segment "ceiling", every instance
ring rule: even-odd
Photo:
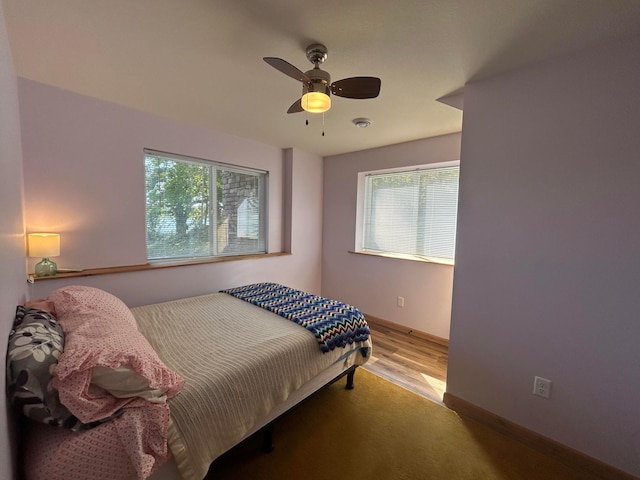
[[[97,98],[284,148],[291,147],[326,156],[461,131],[462,112],[436,100],[462,89],[467,82],[616,38],[640,33],[640,0],[326,0],[317,3],[294,0],[2,0],[15,68],[19,76]],[[332,109],[323,116],[303,113],[287,114],[286,110],[301,95],[301,84],[263,62],[262,56],[281,57],[305,72],[312,67],[305,55],[307,44],[323,42],[330,51],[324,66],[334,80],[354,76],[376,76],[382,79],[381,93],[377,99],[359,100],[334,97]],[[374,122],[366,130],[352,125],[352,119],[366,116]]]

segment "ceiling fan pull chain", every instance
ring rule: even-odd
[[[325,134],[324,128],[325,122],[325,114],[323,111],[322,116],[322,124],[323,126],[322,135],[324,138]]]

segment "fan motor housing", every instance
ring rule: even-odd
[[[310,85],[303,83],[303,95],[308,92],[321,92],[330,95],[330,87],[331,78],[329,73],[325,71],[318,68],[315,68],[304,73],[311,81]]]

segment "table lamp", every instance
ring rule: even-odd
[[[49,257],[55,257],[60,255],[60,235],[55,233],[33,233],[28,235],[28,248],[30,257],[42,257],[41,261],[35,265],[35,275],[38,277],[51,276],[55,275],[57,271],[57,267],[56,263],[50,260]]]

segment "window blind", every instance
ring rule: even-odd
[[[363,236],[362,250],[367,251],[453,259],[455,250],[458,192],[459,165],[416,170],[368,174],[365,180],[365,194]]]

